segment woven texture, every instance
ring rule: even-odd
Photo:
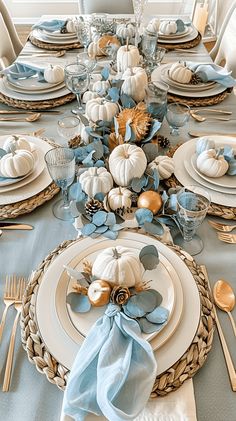
[[[190,41],[184,42],[178,44],[174,43],[175,44],[169,43],[159,43],[158,46],[162,47],[168,50],[174,50],[179,48],[184,49],[189,49],[197,46],[201,41],[201,36],[199,32],[197,36],[195,39],[194,39]]]
[[[81,48],[81,44],[78,42],[67,44],[57,44],[45,42],[41,41],[37,39],[31,34],[29,36],[29,41],[35,46],[39,48],[43,48],[43,49],[52,51],[57,50],[68,50]]]
[[[212,203],[211,203],[208,209],[208,214],[211,215],[220,217],[229,220],[236,220],[236,207],[229,207]],[[181,184],[173,174],[169,179],[163,180],[164,184],[169,188],[171,187],[175,187],[181,185]],[[169,149],[167,155],[171,157],[173,156],[176,150],[181,144],[178,144],[178,145],[174,147]]]
[[[156,378],[151,397],[163,396],[180,387],[184,381],[193,376],[204,363],[212,345],[214,326],[214,317],[213,306],[210,297],[206,279],[201,269],[195,262],[192,257],[176,246],[170,246],[186,264],[194,277],[199,291],[201,303],[201,313],[199,325],[197,332],[190,346],[182,357],[170,368]],[[45,374],[50,382],[55,384],[62,390],[65,388],[69,371],[57,361],[55,359],[45,345],[38,329],[35,314],[35,303],[39,286],[45,272],[52,261],[69,246],[79,240],[74,240],[70,241],[65,241],[49,254],[36,271],[33,273],[24,297],[21,321],[21,330],[23,347],[27,352],[30,363],[35,364],[38,371]]]
[[[231,89],[226,89],[226,90],[219,94],[208,97],[195,98],[191,97],[185,97],[168,93],[168,102],[175,102],[182,103],[186,104],[190,106],[200,107],[204,107],[218,104],[225,100],[228,95],[231,91]]]
[[[14,99],[5,95],[1,93],[0,94],[0,102],[16,108],[19,108],[29,110],[44,110],[49,109],[63,105],[74,100],[76,96],[72,93],[68,93],[68,94],[58,98],[56,98],[40,101],[34,101],[20,100]]]

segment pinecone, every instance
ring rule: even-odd
[[[98,211],[102,209],[103,209],[103,203],[95,199],[92,199],[86,203],[85,206],[85,211],[87,215],[92,216]]]
[[[161,148],[165,148],[170,147],[170,143],[169,139],[161,135],[159,135],[158,138],[158,143]]]
[[[77,148],[81,143],[81,136],[79,135],[77,135],[75,136],[68,141],[68,144],[69,148]]]
[[[196,85],[202,82],[201,78],[195,73],[193,73],[190,83],[190,84],[195,85]]]

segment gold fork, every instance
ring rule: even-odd
[[[22,301],[23,295],[26,285],[26,280],[22,277],[19,282],[18,289],[18,295],[16,300],[15,301],[14,305],[17,312],[12,329],[9,346],[6,365],[4,378],[2,391],[5,392],[9,391],[10,382],[11,380],[12,366],[14,353],[14,349],[16,333],[18,321],[22,308]]]
[[[208,220],[208,223],[214,228],[219,231],[226,232],[231,232],[232,230],[236,228],[236,225],[228,225],[221,223],[210,220]]]
[[[236,234],[232,234],[220,232],[218,234],[217,232],[218,238],[219,240],[224,242],[232,244],[236,244]]]
[[[17,279],[15,275],[11,275],[13,276],[6,276],[4,293],[4,297],[3,299],[5,306],[2,317],[0,325],[0,344],[5,324],[6,317],[9,307],[14,303],[18,293],[17,286]]]

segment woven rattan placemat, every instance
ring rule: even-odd
[[[211,215],[223,218],[229,220],[236,220],[236,207],[229,207],[212,203],[211,203],[208,210],[208,214]],[[163,180],[164,184],[169,188],[171,187],[175,187],[181,185],[181,184],[173,174],[169,179]],[[181,143],[176,146],[169,149],[167,155],[171,157],[173,156],[176,150],[181,144]]]
[[[169,93],[168,94],[168,102],[174,102],[183,103],[187,105],[192,106],[199,107],[204,106],[204,107],[218,104],[225,100],[228,95],[232,90],[231,88],[227,89],[220,93],[209,97],[198,97],[200,98],[186,97]]]
[[[76,42],[68,44],[57,44],[45,42],[39,40],[32,35],[32,33],[31,33],[28,38],[31,43],[35,46],[39,48],[42,48],[46,50],[52,50],[50,51],[59,50],[68,50],[81,48],[81,44],[78,42]]]
[[[191,344],[182,357],[171,367],[156,378],[151,397],[155,397],[165,395],[181,386],[183,382],[194,375],[204,363],[212,345],[214,326],[214,317],[213,306],[210,297],[207,282],[201,269],[196,263],[191,256],[176,246],[168,246],[185,262],[192,274],[196,282],[199,292],[201,303],[201,314],[198,329],[194,338]],[[49,381],[63,390],[65,388],[69,371],[63,366],[52,356],[44,343],[39,331],[37,324],[35,312],[35,305],[38,289],[45,272],[53,260],[69,246],[79,240],[70,240],[62,243],[48,255],[38,268],[32,275],[24,296],[21,321],[21,330],[23,346],[27,353],[30,362],[36,365],[37,370],[46,375]]]
[[[190,41],[177,43],[159,43],[158,46],[164,48],[168,50],[173,50],[181,48],[182,49],[189,49],[195,47],[200,43],[202,38],[199,32],[197,36],[197,37]]]
[[[29,110],[44,110],[49,109],[63,105],[74,100],[75,99],[75,95],[73,93],[69,93],[63,96],[58,98],[54,98],[46,100],[38,101],[22,100],[14,99],[5,95],[1,93],[0,94],[0,102],[16,108],[19,108]]]

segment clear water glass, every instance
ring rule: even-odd
[[[84,65],[87,69],[89,74],[91,74],[95,68],[97,63],[96,57],[90,57],[87,52],[82,52],[84,53],[79,53],[77,56],[77,62],[80,66],[80,64]]]
[[[64,146],[68,146],[68,141],[75,136],[80,134],[80,130],[81,126],[80,121],[77,117],[68,115],[63,117],[58,120],[57,125],[57,130],[60,137],[64,139],[63,147]]]
[[[172,103],[168,105],[167,110],[166,118],[170,126],[171,130],[170,134],[174,136],[178,136],[179,134],[179,128],[184,126],[188,121],[190,116],[190,107],[187,105],[180,103]]]
[[[89,85],[90,79],[87,67],[85,65],[74,63],[73,63],[66,66],[65,67],[65,83],[68,89],[76,95],[78,103],[78,107],[71,111],[75,114],[83,113],[84,112],[84,108],[81,101],[81,95],[88,89]]]
[[[66,221],[74,221],[70,211],[70,204],[68,194],[68,187],[73,183],[75,175],[75,156],[73,150],[65,147],[59,147],[50,150],[46,153],[45,157],[45,161],[50,175],[53,181],[60,187],[62,191],[63,199],[56,202],[53,206],[53,213],[56,218]]]
[[[161,62],[163,59],[167,51],[166,49],[161,47],[157,47],[152,57],[152,69],[154,69],[156,67],[160,66]]]
[[[146,94],[145,101],[147,108],[148,112],[150,112],[154,118],[161,122],[163,121],[165,114],[166,116],[167,106],[167,95],[169,87],[169,85],[164,82],[160,81],[153,81],[148,84],[148,85],[146,89]]]
[[[178,192],[177,197],[177,219],[179,224],[182,228],[182,232],[178,234],[174,238],[174,242],[192,255],[195,255],[201,252],[204,246],[202,240],[196,233],[197,228],[201,225],[205,217],[211,201],[210,196],[205,190],[199,187],[195,186],[185,186]]]
[[[156,50],[157,44],[157,34],[148,33],[144,33],[142,37],[142,53],[143,53],[147,63],[149,66],[152,62],[152,58]]]
[[[86,51],[89,45],[92,40],[91,28],[91,24],[90,20],[87,19],[87,20],[83,18],[84,19],[77,19],[76,30],[78,40],[83,46]]]

